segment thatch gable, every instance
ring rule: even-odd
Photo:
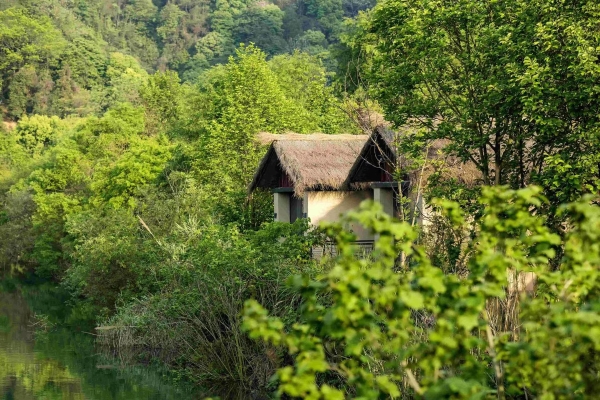
[[[348,188],[348,178],[350,170],[358,157],[369,137],[365,135],[328,135],[322,134],[300,135],[296,134],[274,135],[262,134],[258,137],[264,142],[274,138],[248,189],[252,191],[257,188],[275,188],[280,187],[282,175],[286,174],[296,195],[300,195],[307,190],[343,190]]]
[[[369,138],[364,144],[349,173],[349,182],[354,186],[359,186],[364,183],[386,181],[390,181],[392,177],[389,173],[389,168],[386,169],[386,164],[391,164],[395,165],[397,160],[395,138],[396,133],[384,127],[377,127]]]
[[[421,169],[410,169],[414,161],[405,155],[397,152],[398,145],[403,136],[410,134],[411,127],[407,127],[399,133],[393,131],[385,127],[381,126],[376,128],[364,146],[349,173],[349,181],[352,186],[357,187],[369,182],[378,182],[391,180],[390,173],[385,171],[392,171],[398,166],[407,173],[403,179],[411,184],[421,181],[424,185],[430,176],[440,167],[444,178],[453,178],[461,182],[471,185],[481,180],[481,174],[472,162],[465,163],[456,157],[447,155],[443,149],[451,143],[447,140],[439,139],[430,142],[427,151],[427,158],[429,162]]]

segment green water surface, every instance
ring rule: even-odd
[[[0,399],[5,400],[52,399],[93,399],[101,400],[112,399],[134,400],[171,399],[183,400],[203,397],[175,385],[155,368],[147,366],[125,366],[116,358],[108,357],[94,345],[94,337],[89,334],[55,326],[40,332],[40,319],[36,318],[25,296],[20,291],[4,292],[0,291]]]

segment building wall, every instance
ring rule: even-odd
[[[340,191],[314,191],[305,193],[304,202],[305,212],[310,219],[312,224],[317,225],[322,221],[334,222],[339,221],[341,215],[349,211],[357,208],[362,201],[369,199],[373,200],[373,191],[369,189],[364,191],[350,191],[346,192]],[[357,223],[353,223],[349,227],[357,236],[357,240],[373,240],[373,235]]]
[[[415,211],[417,215],[416,221],[418,226],[421,226],[424,230],[432,224],[432,220],[436,215],[431,208],[426,202],[423,196],[423,194],[419,194],[416,199],[416,204]]]
[[[280,222],[284,222],[289,223],[291,222],[290,213],[290,201],[291,193],[273,193],[274,203],[274,207],[275,221]]]

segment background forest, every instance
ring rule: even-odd
[[[101,1],[6,0],[0,6],[2,26],[0,75],[5,118],[15,119],[30,113],[64,116],[102,113],[117,101],[129,101],[144,73],[169,70],[176,71],[184,82],[195,82],[202,73],[217,64],[225,63],[240,43],[255,43],[266,55],[288,54],[299,50],[316,57],[332,72],[338,67],[334,54],[343,30],[343,18],[356,16],[358,12],[372,6],[371,2],[328,0],[274,3],[248,1],[153,1],[149,0]]]
[[[600,183],[600,7],[595,1],[529,0],[486,1],[392,0],[205,1],[4,0],[0,5],[0,266],[3,275],[56,284],[69,292],[71,311],[65,323],[81,328],[93,324],[109,326],[99,341],[143,361],[159,360],[198,384],[240,388],[240,397],[262,394],[309,398],[584,398],[597,392],[599,379],[600,217],[597,198]],[[427,233],[407,221],[391,220],[367,203],[350,217],[375,231],[380,239],[371,258],[357,260],[351,250],[352,237],[337,224],[318,230],[302,219],[292,224],[273,223],[271,194],[258,192],[249,197],[246,188],[265,149],[264,133],[370,133],[376,123],[385,122],[404,134],[398,150],[413,162],[394,172],[399,176],[426,168],[433,172],[421,188],[437,215]],[[310,259],[310,249],[328,237],[338,241],[341,257],[321,263]],[[446,157],[471,164],[481,178],[471,185],[447,173]],[[533,271],[539,279],[535,293],[521,294],[511,291],[506,278]],[[432,141],[448,143],[436,162],[426,156]]]

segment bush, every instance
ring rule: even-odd
[[[467,276],[462,280],[454,274],[445,274],[431,263],[422,247],[414,245],[416,234],[408,224],[393,221],[374,205],[364,204],[347,218],[361,223],[379,235],[372,261],[354,259],[351,249],[351,236],[342,230],[341,224],[329,225],[329,233],[336,236],[340,251],[335,267],[321,279],[315,281],[306,276],[295,276],[291,285],[302,298],[301,321],[289,327],[282,319],[271,316],[255,299],[245,304],[244,327],[250,334],[283,349],[294,358],[294,364],[277,370],[278,394],[311,399],[341,399],[346,397],[367,399],[423,396],[427,398],[483,398],[487,397],[572,398],[591,398],[599,391],[600,311],[600,211],[590,198],[563,207],[561,212],[569,217],[570,226],[564,239],[552,233],[541,216],[531,215],[530,209],[544,202],[537,187],[508,192],[499,188],[484,188],[480,202],[487,207],[478,222]],[[490,320],[490,303],[497,299],[504,299],[514,290],[507,283],[508,271],[534,271],[538,277],[537,296],[520,295],[519,325],[516,332],[504,332]],[[466,224],[456,203],[443,202],[446,215],[456,224]],[[394,273],[394,264],[400,251],[409,256],[410,268],[402,273]],[[557,247],[564,249],[560,270],[553,271],[549,265]]]
[[[0,212],[0,252],[0,276],[14,272],[24,272],[23,267],[31,267],[31,260],[30,253],[34,245],[35,237],[31,220],[31,216],[36,208],[32,198],[32,194],[28,191],[24,190],[6,194]]]
[[[274,355],[264,345],[250,340],[241,330],[241,313],[245,299],[256,298],[267,305],[282,319],[291,323],[298,319],[295,311],[299,297],[283,284],[288,277],[301,272],[314,276],[317,267],[310,258],[310,250],[321,238],[305,220],[299,220],[293,224],[271,223],[256,231],[241,232],[234,226],[222,226],[191,219],[176,226],[172,235],[159,241],[166,257],[149,268],[159,289],[119,307],[116,316],[107,321],[107,325],[122,327],[108,332],[103,338],[104,343],[117,346],[121,352],[129,348],[149,357],[157,357],[175,367],[187,368],[194,378],[204,383],[233,382],[246,388],[264,388],[277,366]]]

